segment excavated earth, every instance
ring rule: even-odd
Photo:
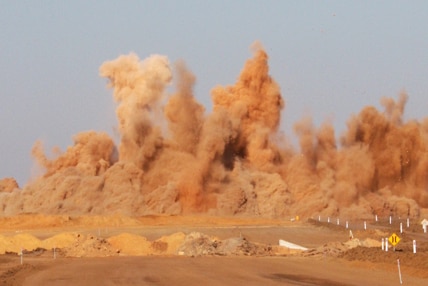
[[[20,216],[0,218],[0,285],[125,285],[198,285],[202,283],[210,285],[228,284],[277,285],[393,285],[400,283],[399,277],[409,285],[426,285],[428,280],[428,235],[423,231],[419,220],[411,220],[408,228],[405,220],[396,218],[391,225],[386,218],[367,222],[367,229],[363,228],[363,221],[350,221],[347,229],[344,223],[338,225],[334,219],[329,222],[310,218],[298,220],[294,218],[279,220],[249,217],[169,216],[150,216],[135,218],[120,216],[85,216],[79,217],[35,215],[28,214]],[[401,241],[394,247],[390,244],[388,252],[382,250],[382,238],[387,238],[395,232]],[[280,239],[307,248],[300,250],[278,245]],[[417,243],[417,253],[413,252],[413,240]],[[404,225],[402,234],[399,226],[400,222]]]

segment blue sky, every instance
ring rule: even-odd
[[[106,88],[106,80],[98,76],[99,66],[105,61],[114,59],[120,55],[135,52],[142,59],[154,54],[166,55],[172,63],[182,59],[196,76],[195,97],[211,111],[210,91],[214,86],[233,84],[247,59],[252,56],[250,45],[259,40],[269,54],[271,74],[279,84],[286,104],[282,117],[282,129],[292,138],[292,125],[305,115],[312,115],[317,126],[327,119],[331,119],[336,128],[338,137],[345,129],[347,119],[367,105],[380,106],[379,101],[382,96],[396,97],[402,89],[409,93],[405,119],[421,119],[427,116],[428,100],[428,54],[428,1],[102,1],[9,1],[3,0],[0,11],[0,135],[0,177],[15,177],[21,186],[30,178],[33,163],[30,154],[31,148],[36,140],[41,139],[48,149],[58,145],[64,151],[72,142],[72,136],[82,131],[91,130],[105,131],[115,137],[116,121],[112,91]]]

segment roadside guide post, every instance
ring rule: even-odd
[[[400,266],[400,262],[398,258],[397,260],[398,270],[399,274],[400,284],[403,284],[402,279]]]
[[[425,234],[427,231],[428,220],[427,219],[423,219],[421,223],[424,231]]]

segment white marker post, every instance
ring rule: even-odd
[[[413,253],[416,254],[416,240],[413,240]]]
[[[330,223],[330,217],[328,217],[327,222]]]
[[[388,252],[388,238],[385,238],[385,251]]]
[[[389,219],[389,223],[391,226],[392,222],[392,216],[390,216]]]
[[[382,238],[382,251],[384,251],[384,247],[385,243],[384,238]]]
[[[400,233],[403,233],[403,227],[401,221],[400,224]]]
[[[378,217],[379,216],[375,215],[375,221],[378,222]]]
[[[397,259],[398,270],[399,274],[400,284],[404,283],[402,281],[401,273],[400,266],[400,264],[399,259]]]
[[[318,220],[320,223],[321,219],[320,214],[318,217]]]
[[[368,229],[367,228],[366,221],[364,221],[364,230]]]
[[[409,228],[410,224],[409,218],[407,218],[407,228]]]
[[[348,221],[346,221],[346,229],[348,229]]]
[[[337,225],[341,224],[339,222],[339,218],[337,218]]]

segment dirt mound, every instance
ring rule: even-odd
[[[154,249],[161,250],[163,254],[169,255],[178,254],[178,250],[179,248],[183,243],[185,239],[186,235],[182,232],[178,232],[167,236],[163,236],[154,242],[152,246]],[[166,244],[166,248],[164,251],[163,249],[165,243]]]
[[[20,231],[28,229],[53,228],[59,228],[92,227],[96,228],[103,227],[127,227],[140,226],[144,223],[137,218],[125,216],[119,214],[103,216],[93,216],[89,215],[83,216],[55,215],[33,214],[28,213],[10,217],[0,217],[0,225],[3,230],[16,230]]]
[[[152,253],[151,242],[144,237],[137,235],[128,233],[124,233],[116,236],[111,237],[106,240],[116,251],[116,253],[120,253],[126,255],[147,255]]]
[[[24,250],[31,251],[39,247],[41,243],[41,241],[35,237],[31,235],[27,234],[19,234],[9,237],[4,236],[0,236],[0,254],[5,254],[3,253],[10,252],[19,253]]]
[[[215,255],[265,255],[272,254],[272,247],[263,245],[252,243],[241,237],[237,238],[230,238],[222,240],[199,232],[193,232],[186,235],[182,232],[178,232],[158,239],[153,241],[149,241],[144,237],[133,234],[125,233],[108,238],[107,241],[116,252],[125,255],[179,255],[192,256]]]
[[[74,257],[93,257],[114,255],[114,252],[109,244],[103,239],[97,238],[91,235],[84,235],[77,233],[62,233],[44,240],[40,240],[34,236],[27,234],[19,234],[12,236],[0,236],[0,255],[8,252],[15,253],[21,253],[21,251],[28,253],[40,249],[50,250],[57,249],[59,254],[63,256]]]
[[[220,240],[216,238],[208,236],[204,234],[196,232],[192,232],[185,237],[183,244],[179,247],[178,252],[179,255],[193,256],[212,255],[269,255],[273,253],[271,246],[253,243],[242,237],[237,237]]]
[[[56,235],[55,235],[42,241],[42,247],[46,249],[60,248],[64,248],[71,247],[76,241],[79,237],[79,233],[61,233]]]
[[[415,255],[410,247],[397,247],[395,252],[391,247],[388,252],[384,251],[379,247],[368,247],[358,246],[343,252],[338,255],[338,257],[348,260],[358,262],[359,264],[366,263],[372,263],[377,265],[390,264],[397,264],[397,259],[399,259],[402,267],[402,272],[425,278],[428,278],[428,272],[425,270],[428,269],[428,243],[422,243],[419,247],[418,251]]]
[[[70,240],[72,244],[59,249],[60,254],[64,256],[71,257],[102,257],[116,255],[116,252],[112,248],[110,244],[104,239],[98,238],[92,235],[86,235],[76,234],[74,240]]]
[[[9,229],[17,230],[28,229],[32,229],[48,227],[59,227],[59,226],[63,227],[69,225],[71,221],[71,217],[67,215],[55,215],[33,214],[20,214],[20,215],[8,217],[0,217],[0,224],[2,228],[6,230]]]
[[[382,242],[374,239],[368,238],[362,240],[355,238],[345,242],[330,242],[323,245],[314,249],[309,250],[302,253],[303,256],[326,256],[337,257],[341,256],[346,252],[350,250],[358,247],[369,248],[380,248]]]

